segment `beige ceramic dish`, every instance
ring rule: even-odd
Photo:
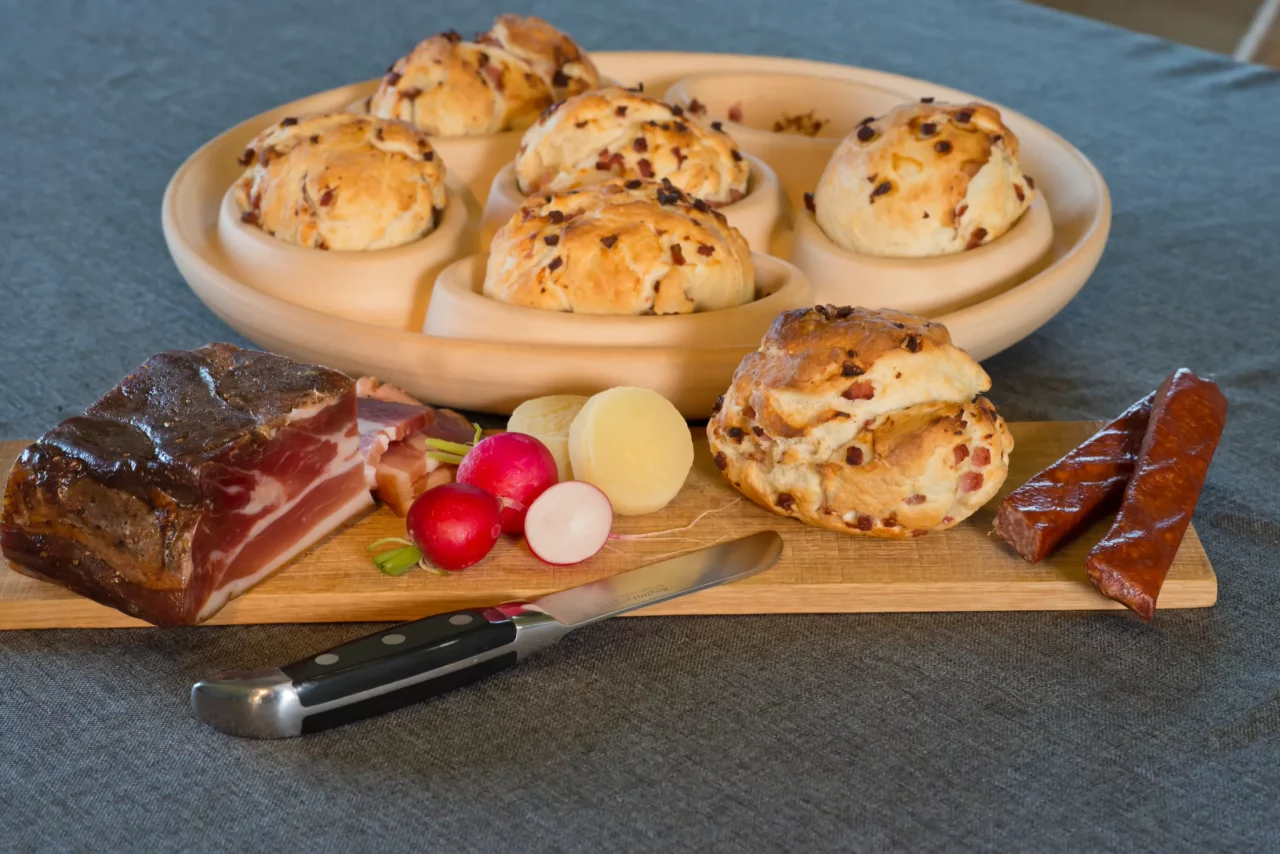
[[[950,312],[996,294],[1015,283],[1050,250],[1055,235],[1049,207],[1042,194],[1037,194],[1026,212],[1005,235],[975,249],[947,255],[921,258],[878,257],[854,252],[838,245],[825,235],[812,213],[805,211],[798,217],[794,237],[793,261],[811,280],[816,302],[890,308],[930,316]]]
[[[775,239],[784,236],[779,233],[790,228],[790,218],[787,203],[776,174],[768,165],[754,156],[745,155],[750,167],[749,190],[747,195],[737,202],[719,208],[731,225],[740,231],[754,252],[769,254],[775,249]],[[508,163],[496,176],[490,189],[484,211],[480,243],[481,247],[487,247],[498,230],[512,218],[526,198],[517,187],[514,163]]]
[[[235,160],[258,130],[290,114],[339,109],[369,94],[378,81],[368,81],[311,96],[250,118],[202,146],[175,172],[164,197],[161,216],[165,237],[180,274],[211,310],[255,344],[295,358],[326,364],[353,374],[373,374],[442,405],[504,413],[531,396],[555,393],[592,393],[606,387],[641,382],[669,397],[687,417],[705,417],[749,348],[651,348],[560,345],[540,347],[437,337],[357,323],[295,306],[262,293],[238,280],[218,241],[216,223],[223,194],[240,171]],[[935,318],[948,326],[956,343],[981,360],[1005,349],[1042,326],[1073,298],[1093,271],[1105,247],[1110,221],[1110,202],[1103,178],[1081,153],[1047,128],[1002,107],[1004,118],[1022,140],[1021,164],[1036,180],[1051,211],[1055,237],[1051,249],[1018,284],[986,301]],[[970,100],[973,96],[922,81],[870,70],[804,60],[713,54],[649,53],[594,53],[593,58],[604,73],[621,80],[643,81],[648,92],[664,92],[682,77],[707,72],[776,72],[827,76],[903,92],[912,98],[930,95],[947,100]]]
[[[524,129],[497,133],[468,136],[431,136],[431,144],[440,155],[452,174],[461,179],[477,200],[486,198],[495,176],[505,165],[514,161],[525,133]],[[351,112],[368,113],[367,98],[377,87],[379,80],[368,83],[368,92],[348,105],[346,109]],[[610,78],[601,78],[601,86],[620,85]]]
[[[498,133],[469,136],[430,136],[431,145],[441,157],[451,175],[461,180],[477,200],[485,198],[494,177],[504,165],[514,160],[524,135],[523,129]],[[368,110],[368,93],[345,106],[347,112],[367,114]],[[371,93],[376,89],[380,79],[359,85],[359,90]]]
[[[665,91],[664,100],[688,109],[695,99],[707,109],[696,118],[705,123],[719,121],[746,153],[773,165],[795,211],[804,210],[803,194],[813,190],[837,145],[866,117],[881,115],[913,98],[896,88],[873,85],[861,80],[819,73],[803,74],[780,70],[720,71],[687,75]],[[824,123],[816,136],[773,131],[774,121],[809,113]],[[735,106],[741,110],[741,118],[736,121],[728,117]]]
[[[477,200],[485,198],[494,177],[504,165],[514,160],[524,135],[524,131],[510,131],[500,133],[470,137],[431,137],[431,144],[441,157],[449,170],[463,181]]]
[[[242,221],[232,186],[223,197],[218,220],[218,238],[227,262],[242,282],[285,302],[361,323],[394,329],[421,330],[432,286],[439,273],[453,261],[477,250],[475,217],[478,206],[463,184],[450,175],[446,177],[447,203],[436,229],[422,239],[399,247],[368,251],[324,251],[298,246],[278,239]]]
[[[437,279],[423,329],[426,335],[547,347],[571,340],[582,346],[683,348],[698,347],[754,348],[778,313],[814,304],[808,280],[795,266],[770,256],[753,253],[758,299],[746,305],[715,311],[671,316],[610,316],[564,313],[511,305],[485,297],[482,292],[488,253],[471,256],[448,266]]]

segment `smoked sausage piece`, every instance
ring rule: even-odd
[[[1100,517],[1115,510],[1119,504],[1134,467],[1146,431],[1154,392],[1132,406],[1089,439],[1007,496],[1000,506],[994,524],[995,532],[1010,544],[1023,559],[1034,564],[1045,558],[1062,544],[1078,535]]]
[[[1200,378],[1184,368],[1172,373],[1157,390],[1143,443],[1113,527],[1086,559],[1087,574],[1099,591],[1150,620],[1154,613],[1157,597],[1192,516],[1226,420],[1227,401],[1214,382]]]

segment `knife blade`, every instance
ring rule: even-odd
[[[231,670],[197,682],[191,689],[191,707],[196,718],[225,733],[246,738],[286,738],[317,732],[391,711],[481,680],[555,644],[570,631],[594,622],[753,575],[775,564],[782,554],[782,538],[768,530],[545,596],[532,602],[512,602],[485,608],[458,610],[399,625],[341,645],[283,667],[249,671]]]

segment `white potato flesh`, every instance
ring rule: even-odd
[[[550,451],[555,459],[560,482],[573,480],[568,444],[570,425],[589,398],[579,395],[552,395],[529,400],[517,406],[509,418],[507,430],[532,436],[540,440]]]
[[[589,399],[572,423],[569,434],[569,452],[574,476],[599,488],[608,498],[619,515],[640,515],[654,512],[664,507],[679,493],[692,467],[694,450],[690,428],[676,408],[658,393],[649,389],[634,387],[617,387],[598,394]]]

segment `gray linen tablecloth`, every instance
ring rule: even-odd
[[[593,49],[713,50],[819,58],[943,81],[1005,103],[1059,131],[1092,158],[1108,179],[1116,208],[1111,242],[1093,281],[1054,322],[988,364],[1002,411],[1013,420],[1110,417],[1183,364],[1217,378],[1231,399],[1231,418],[1195,520],[1222,584],[1215,609],[1160,613],[1153,626],[1116,613],[939,614],[640,619],[608,622],[578,633],[544,658],[439,702],[304,740],[264,744],[221,737],[187,715],[188,684],[215,669],[279,664],[372,629],[361,625],[0,633],[0,850],[690,850],[914,849],[1275,850],[1280,846],[1280,539],[1276,317],[1280,238],[1280,74],[1009,0],[689,3],[673,0],[573,3],[322,2],[302,0],[137,3],[5,0],[0,11],[0,438],[31,437],[84,406],[154,351],[238,339],[190,294],[166,254],[157,214],[166,180],[192,150],[227,127],[275,104],[375,74],[420,37],[447,28],[475,31],[508,5],[549,16]]]

